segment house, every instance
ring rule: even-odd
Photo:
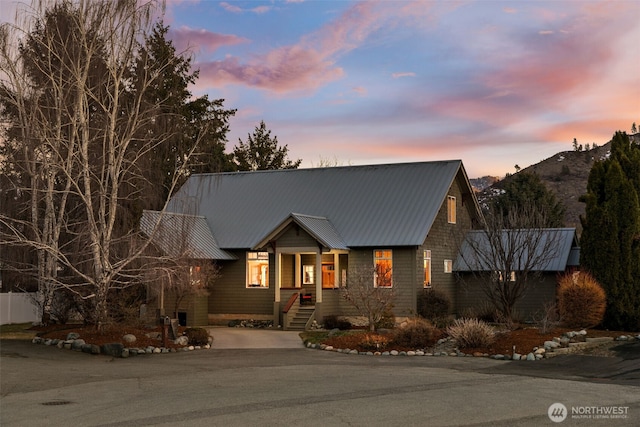
[[[558,275],[579,268],[580,250],[575,228],[547,228],[535,229],[497,230],[493,233],[482,230],[473,230],[468,232],[460,248],[454,267],[459,280],[456,297],[456,308],[459,314],[477,316],[491,307],[486,291],[487,286],[494,286],[495,279],[506,279],[502,282],[512,287],[512,293],[518,287],[522,287],[524,293],[514,306],[516,318],[523,320],[532,320],[542,315],[545,304],[555,302]],[[528,278],[524,285],[520,280],[524,274]]]
[[[167,231],[172,228],[163,223],[190,217],[191,228],[185,241],[191,242],[198,257],[210,258],[222,269],[205,302],[198,302],[199,307],[206,305],[209,324],[232,319],[272,319],[275,324],[288,327],[292,311],[307,309],[309,318],[321,323],[326,315],[357,316],[349,304],[340,297],[340,287],[345,286],[348,273],[361,265],[389,269],[389,281],[382,282],[371,276],[372,285],[393,287],[395,294],[394,314],[398,317],[415,315],[417,295],[425,288],[434,287],[447,294],[456,306],[456,280],[453,273],[453,263],[457,256],[459,236],[481,223],[482,215],[461,160],[448,161],[192,175],[170,201],[165,215],[148,211],[143,214],[142,230],[150,234],[159,221]]]

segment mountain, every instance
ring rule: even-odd
[[[471,185],[474,191],[478,193],[494,184],[500,180],[500,177],[494,176],[488,176],[489,175],[478,178],[469,179]]]
[[[610,154],[611,140],[604,145],[588,150],[560,152],[538,163],[522,169],[517,173],[534,173],[538,175],[546,186],[555,193],[556,197],[563,202],[566,209],[565,216],[565,227],[575,227],[580,235],[582,229],[579,217],[585,215],[585,206],[579,199],[586,191],[589,173],[595,161],[607,158]],[[478,199],[481,205],[486,205],[487,201],[500,194],[502,187],[515,175],[508,175],[502,180],[496,182],[478,193]],[[640,143],[640,132],[629,137],[636,143]]]

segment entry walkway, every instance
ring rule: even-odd
[[[297,331],[287,331],[267,329],[238,328],[224,327],[207,327],[207,329],[214,339],[212,349],[264,349],[303,348],[303,343]]]

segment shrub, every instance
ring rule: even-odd
[[[359,344],[360,349],[364,351],[382,351],[388,346],[391,341],[391,337],[384,335],[375,333],[367,332],[362,338]]]
[[[395,327],[395,323],[396,321],[395,316],[392,311],[389,309],[384,311],[379,321],[376,322],[375,327],[376,330],[383,329],[391,329]]]
[[[446,317],[449,313],[451,305],[451,301],[447,295],[440,291],[433,289],[425,289],[422,293],[418,295],[417,306],[417,313],[426,319],[433,321]]]
[[[460,319],[456,319],[453,324],[447,328],[447,332],[458,344],[462,348],[487,347],[495,341],[495,334],[493,328],[484,321],[473,318],[462,318]]]
[[[394,330],[393,343],[398,346],[418,349],[424,349],[432,346],[439,337],[439,331],[427,320],[419,318],[416,318],[411,320],[404,325]]]
[[[475,318],[484,321],[488,323],[499,323],[501,317],[497,309],[493,305],[488,302],[484,301],[476,306],[464,309],[462,313],[462,317],[467,318]]]
[[[189,345],[200,346],[208,344],[209,340],[209,334],[207,330],[203,328],[186,328],[183,334],[188,337],[188,341]]]
[[[346,330],[351,328],[352,325],[349,321],[342,319],[335,315],[327,315],[323,319],[324,328],[329,330],[334,329]]]
[[[598,325],[603,319],[606,307],[606,295],[603,289],[591,275],[585,272],[577,272],[564,275],[559,279],[558,294],[558,309],[563,321],[567,327],[576,328],[578,327],[583,328],[592,327]]]
[[[558,312],[558,308],[556,302],[548,302],[543,305],[543,309],[539,311],[532,317],[539,330],[540,334],[546,334],[550,332],[561,323],[560,316]]]

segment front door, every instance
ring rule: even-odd
[[[322,287],[327,289],[331,288],[331,289],[335,287],[335,271],[334,264],[322,264]]]

